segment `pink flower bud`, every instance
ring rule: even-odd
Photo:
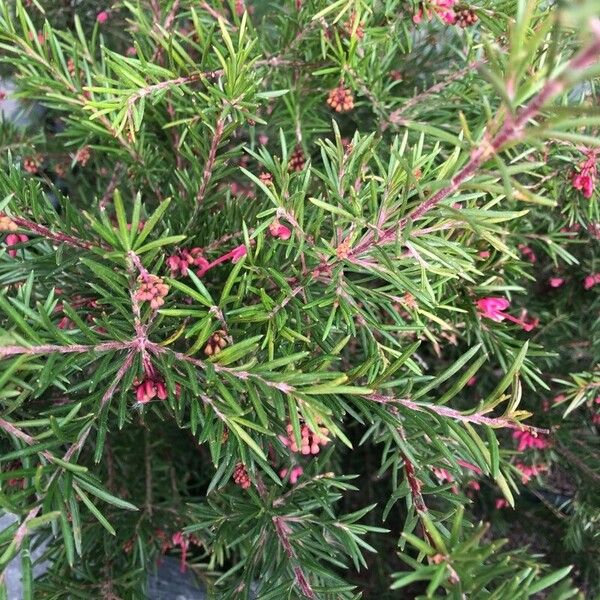
[[[107,11],[102,11],[98,13],[96,17],[96,21],[101,25],[106,23],[109,19],[109,12]]]

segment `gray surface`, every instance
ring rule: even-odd
[[[173,557],[164,557],[160,562],[157,569],[150,574],[148,579],[149,593],[148,600],[206,600],[206,595],[202,587],[199,587],[192,572],[188,569],[185,573],[180,573],[180,561]],[[8,600],[22,600],[21,564],[19,554],[9,564],[4,574]],[[16,519],[14,515],[6,513],[0,516],[0,531],[11,525]],[[47,567],[46,563],[34,566],[34,577],[38,577],[44,573]],[[32,555],[33,562],[43,553],[43,548],[38,548]]]
[[[36,104],[31,104],[27,105],[14,98],[15,84],[9,79],[4,79],[0,78],[0,91],[4,92],[8,97],[0,101],[0,122],[5,120],[18,127],[27,127],[40,118],[43,113],[43,108]]]
[[[21,558],[19,553],[7,566],[4,576],[5,580],[8,600],[20,600],[22,596],[21,569]],[[5,513],[0,516],[0,531],[4,530],[18,519],[13,514]],[[33,571],[34,577],[39,576],[45,572],[46,568],[45,564],[35,565]],[[31,558],[32,562],[38,559],[44,551],[43,546],[31,552]]]
[[[156,573],[149,576],[149,600],[206,600],[206,595],[203,589],[199,587],[192,573],[189,569],[184,573],[180,573],[180,561],[172,557],[165,557],[160,563]]]

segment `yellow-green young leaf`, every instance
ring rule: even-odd
[[[514,498],[507,481],[505,477],[500,471],[495,479],[503,495],[511,507],[514,508]]]
[[[169,207],[171,199],[167,198],[160,203],[155,211],[147,220],[142,230],[136,238],[132,248],[135,250],[140,247],[144,241],[150,234],[161,220],[163,216]]]
[[[483,409],[487,408],[488,403],[491,403],[507,389],[516,374],[522,366],[528,349],[528,342],[525,342],[516,357],[511,366],[504,376],[495,388],[482,403]]]
[[[130,250],[130,233],[124,208],[121,195],[119,190],[115,189],[113,196],[114,205],[119,229],[119,238],[125,251]]]

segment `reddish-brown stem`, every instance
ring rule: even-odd
[[[288,558],[295,563],[292,567],[298,588],[308,599],[316,599],[316,596],[307,577],[297,563],[297,557],[290,541],[292,531],[285,521],[283,517],[279,516],[273,516],[272,520],[275,530],[278,539]]]
[[[30,231],[50,240],[60,243],[64,243],[71,246],[87,250],[97,247],[106,248],[102,244],[96,245],[84,240],[79,239],[67,234],[60,232],[55,233],[45,226],[41,225],[22,217],[12,216],[9,218],[19,227]]]
[[[190,75],[162,81],[155,84],[152,84],[138,90],[127,99],[128,107],[130,107],[141,98],[160,90],[171,87],[177,87],[194,83],[204,80],[210,80],[222,76],[224,73],[223,69],[217,69],[212,71],[198,72]],[[285,59],[280,56],[275,56],[266,59],[258,60],[253,63],[253,68],[269,67],[273,68],[311,66],[310,64],[295,60]]]
[[[124,167],[123,163],[118,162],[115,166],[113,173],[105,192],[102,197],[98,205],[100,210],[104,210],[112,196],[117,187],[119,179],[122,173]]]
[[[225,118],[222,113],[217,120],[212,138],[208,157],[205,165],[201,183],[196,197],[197,209],[199,204],[203,202],[207,192],[209,183],[212,177],[212,173],[216,158],[217,150],[222,138],[225,122]]]
[[[423,498],[421,490],[421,483],[417,477],[416,477],[414,465],[402,451],[400,454],[404,464],[404,469],[406,477],[408,483],[413,505],[419,517],[419,519],[421,514],[426,514],[428,510]],[[427,530],[426,524],[420,519],[422,531],[424,536],[433,547],[434,543],[430,534]]]
[[[404,468],[415,508],[417,511],[425,513],[428,511],[427,507],[423,499],[421,491],[421,483],[416,476],[414,466],[404,453],[400,452],[404,463]]]
[[[0,419],[0,427],[4,432],[17,438],[24,442],[28,445],[32,445],[36,442],[33,438],[21,430],[11,423],[1,418]]]

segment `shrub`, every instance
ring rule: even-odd
[[[0,185],[0,269],[1,507],[17,520],[0,534],[1,568],[20,552],[26,598],[146,598],[147,575],[164,553],[175,553],[216,598],[421,598],[565,598],[598,593],[599,305],[596,84],[600,57],[600,2],[480,1],[470,5],[454,0],[281,0],[277,2],[164,0],[110,3],[0,0],[0,37],[5,77],[0,105],[16,99],[37,108],[29,127],[3,122]],[[48,568],[33,579],[31,549],[41,546]]]

